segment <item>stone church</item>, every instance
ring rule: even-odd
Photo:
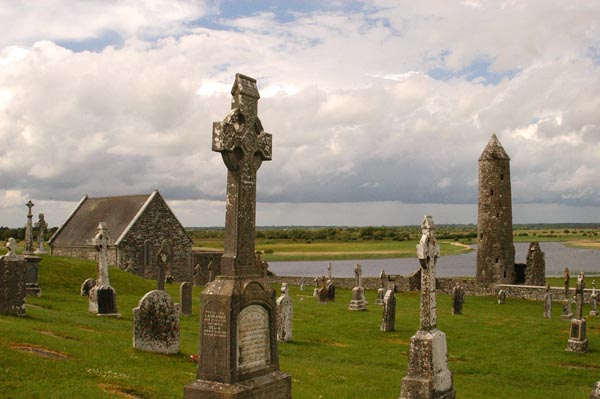
[[[159,192],[155,190],[150,194],[92,198],[85,195],[70,216],[49,240],[52,255],[73,257],[85,259],[95,259],[96,251],[92,243],[99,222],[106,222],[110,239],[109,254],[110,263],[122,269],[148,279],[156,279],[158,274],[157,265],[157,256],[163,240],[168,240],[171,253],[167,272],[171,274],[176,281],[192,281],[192,241]]]

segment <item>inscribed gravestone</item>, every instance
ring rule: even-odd
[[[452,381],[452,374],[448,367],[446,340],[445,334],[437,328],[435,285],[436,285],[435,272],[436,263],[440,253],[435,236],[435,227],[431,216],[425,216],[421,226],[422,234],[420,242],[417,246],[417,255],[421,268],[421,295],[420,328],[415,335],[411,337],[407,375],[402,381],[401,395],[400,399],[422,399],[426,398],[447,399],[452,399],[456,397]]]
[[[384,299],[382,315],[382,320],[380,328],[381,331],[394,331],[395,329],[396,302],[396,299],[393,290],[387,290],[386,294],[384,295]]]
[[[288,283],[282,283],[281,292],[282,293],[276,301],[277,307],[277,340],[286,342],[291,340],[292,336],[293,307],[293,302],[288,292]]]
[[[6,244],[8,250],[7,254],[0,257],[0,314],[22,316],[26,314],[26,309],[25,305],[26,297],[26,263],[24,257],[16,254],[17,243],[15,239],[11,237]]]
[[[181,315],[188,316],[192,314],[192,286],[189,282],[184,282],[180,284],[180,299]]]
[[[256,176],[262,162],[271,159],[272,136],[264,131],[257,113],[259,95],[256,85],[256,80],[237,73],[232,90],[232,108],[223,121],[213,123],[213,151],[220,152],[227,169],[227,193],[224,250],[221,262],[221,273],[201,294],[202,310],[197,380],[184,388],[184,398],[189,399],[209,398],[213,399],[256,398],[291,399],[291,377],[280,372],[277,353],[276,320],[276,309],[273,290],[267,277],[257,270],[255,247]]]
[[[165,291],[159,290],[153,290],[144,295],[140,301],[137,308],[133,308],[134,325],[133,348],[148,352],[168,354],[179,353],[180,343],[179,306],[173,302],[169,295]]]
[[[41,289],[39,285],[39,266],[42,259],[41,257],[29,255],[25,255],[26,269],[26,292],[28,296],[32,296],[41,297]]]
[[[97,233],[93,240],[97,252],[98,264],[98,277],[96,281],[96,285],[90,289],[88,297],[89,299],[89,312],[102,316],[110,316],[121,317],[117,310],[116,295],[114,288],[110,286],[109,273],[108,248],[110,240],[107,227],[104,222],[100,222],[97,229]]]

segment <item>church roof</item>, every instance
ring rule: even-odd
[[[160,195],[157,190],[150,194],[91,198],[85,195],[63,225],[56,231],[49,241],[51,245],[74,246],[86,246],[93,245],[92,241],[97,232],[98,222],[106,222],[111,243],[117,245],[143,211],[155,196]]]
[[[510,158],[502,146],[502,145],[495,134],[493,134],[490,140],[481,155],[479,159],[480,161],[485,160],[510,160]]]

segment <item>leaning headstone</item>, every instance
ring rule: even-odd
[[[362,273],[362,269],[360,264],[357,264],[355,268],[355,286],[352,290],[352,298],[349,305],[349,309],[355,311],[362,311],[366,310],[365,303],[364,289],[362,286],[362,281],[361,277]]]
[[[264,132],[257,114],[257,104],[259,96],[255,80],[237,73],[232,93],[231,110],[222,122],[213,122],[213,151],[220,152],[227,168],[227,189],[224,252],[221,262],[221,273],[201,294],[200,339],[197,380],[184,388],[184,399],[208,398],[213,399],[256,398],[291,399],[291,377],[279,371],[277,347],[275,295],[268,278],[258,273],[255,253],[256,183],[257,172],[263,161],[271,160],[272,136]]]
[[[506,293],[505,291],[501,289],[498,293],[498,301],[497,299],[498,304],[505,304],[506,298]]]
[[[24,204],[28,207],[27,222],[25,232],[25,238],[23,254],[26,255],[30,255],[34,253],[33,246],[33,214],[31,210],[34,205],[30,199],[27,204]]]
[[[137,308],[133,309],[134,326],[133,345],[134,348],[142,351],[166,354],[174,354],[179,352],[180,344],[179,306],[173,302],[170,296],[164,290],[153,290],[144,295],[140,301]]]
[[[188,282],[182,282],[180,285],[180,292],[179,290],[180,298],[180,302],[181,314],[184,316],[188,316],[192,315],[192,285]]]
[[[92,288],[96,285],[96,280],[92,278],[88,278],[82,283],[80,291],[80,295],[83,296],[89,296],[89,293]]]
[[[576,291],[576,312],[574,318],[571,319],[570,326],[570,334],[566,350],[573,352],[587,352],[588,346],[588,341],[586,335],[586,320],[583,316],[584,292],[585,288],[584,273],[580,272],[577,280]]]
[[[565,298],[562,304],[562,311],[561,318],[566,319],[570,319],[573,317],[572,308],[572,301],[569,295],[569,288],[570,276],[568,266],[564,270],[564,290]]]
[[[90,289],[88,297],[89,299],[89,312],[102,316],[106,316],[121,317],[117,310],[116,295],[114,288],[110,286],[109,275],[108,246],[110,240],[105,222],[100,222],[98,226],[97,233],[93,241],[97,252],[98,266],[98,277],[96,281],[96,285]]]
[[[6,244],[8,250],[7,254],[0,257],[0,314],[22,316],[26,314],[26,308],[25,304],[26,298],[26,274],[27,268],[24,256],[16,254],[17,243],[15,239],[11,237]]]
[[[592,391],[589,399],[600,399],[600,381],[597,381]]]
[[[393,290],[387,290],[386,294],[384,295],[384,299],[382,315],[382,320],[380,328],[381,331],[394,331],[395,329],[396,302],[396,299]]]
[[[452,373],[448,368],[448,359],[445,334],[437,328],[436,305],[435,287],[436,283],[435,272],[436,263],[440,252],[435,237],[435,228],[431,216],[426,216],[421,226],[422,234],[420,242],[417,246],[417,254],[421,267],[421,297],[420,328],[415,335],[411,337],[408,364],[407,376],[403,378],[400,399],[420,399],[424,398],[449,399],[454,399],[456,396],[453,388]]]
[[[378,290],[377,295],[376,304],[379,305],[383,305],[384,303],[384,297],[388,288],[387,287],[387,277],[384,270],[382,269],[379,277],[380,279],[380,286]]]
[[[543,298],[544,304],[544,312],[543,314],[544,318],[551,319],[552,317],[552,294],[550,290],[550,284],[546,285],[546,293],[545,293]]]
[[[598,305],[598,298],[597,293],[595,287],[595,280],[593,280],[592,283],[592,293],[590,297],[590,301],[591,309],[589,315],[595,317],[599,316]]]
[[[48,225],[46,221],[45,220],[44,213],[40,213],[39,218],[35,225],[38,231],[37,239],[38,247],[34,252],[36,254],[45,254],[46,252],[44,248],[44,235],[48,227]]]
[[[320,279],[321,286],[318,290],[318,293],[319,303],[327,303],[328,301],[329,295],[326,282],[326,278],[327,277],[323,276]]]
[[[452,314],[454,315],[458,315],[462,314],[462,309],[464,301],[464,291],[462,287],[460,286],[458,282],[457,282],[455,286],[452,290]]]
[[[26,269],[26,292],[28,296],[41,297],[41,289],[39,283],[39,266],[42,259],[41,257],[29,255],[25,255]]]
[[[277,337],[278,341],[286,342],[291,340],[292,336],[293,307],[293,302],[288,292],[288,286],[286,282],[282,283],[281,292],[282,293],[276,301],[277,309]]]

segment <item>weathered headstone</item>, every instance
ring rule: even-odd
[[[382,331],[395,331],[396,300],[395,295],[393,290],[388,290],[384,296],[382,318],[380,329]]]
[[[44,248],[44,235],[48,227],[48,225],[45,220],[44,213],[40,213],[39,218],[35,225],[37,229],[37,234],[38,248],[34,251],[36,255],[37,254],[45,254],[46,252]]]
[[[271,160],[272,136],[264,131],[256,112],[259,95],[256,85],[256,80],[237,73],[232,90],[232,108],[223,121],[213,123],[213,151],[220,152],[228,170],[224,251],[221,262],[221,273],[201,294],[200,342],[197,380],[184,388],[184,399],[245,399],[256,398],[291,399],[291,377],[279,371],[277,347],[275,295],[267,277],[259,274],[256,265],[255,244],[256,178],[257,172],[263,161]]]
[[[34,253],[33,246],[33,221],[32,223],[33,215],[32,210],[31,210],[34,205],[30,199],[27,204],[24,204],[28,207],[27,222],[25,232],[24,248],[23,253],[25,255],[30,255]]]
[[[41,289],[39,283],[39,266],[42,259],[41,257],[29,255],[25,255],[26,269],[26,292],[28,296],[41,297]]]
[[[458,315],[462,314],[462,309],[464,301],[464,296],[465,296],[463,288],[460,286],[458,282],[457,282],[455,286],[452,290],[452,314],[454,315]]]
[[[300,291],[304,291],[304,287],[305,283],[304,277],[301,277],[299,287]]]
[[[544,318],[552,319],[552,294],[550,290],[550,284],[546,285],[546,291],[543,298],[544,304],[544,310],[543,314]]]
[[[92,278],[87,278],[82,284],[80,290],[80,295],[83,296],[89,296],[89,293],[92,288],[96,285],[96,280]]]
[[[181,314],[184,316],[188,316],[192,315],[192,285],[188,282],[182,282],[180,285],[180,292],[179,290],[180,298],[180,304]]]
[[[319,294],[319,289],[320,279],[319,277],[315,277],[314,279],[314,283],[313,296],[318,298]]]
[[[570,276],[568,266],[564,270],[564,292],[565,298],[562,304],[562,311],[561,318],[566,319],[570,319],[573,317],[572,308],[572,301],[569,295],[569,288]]]
[[[98,266],[98,277],[96,280],[96,285],[90,289],[88,297],[89,299],[89,312],[102,316],[108,316],[121,317],[117,310],[116,295],[114,288],[110,286],[109,273],[108,247],[110,241],[107,228],[105,222],[100,222],[98,226],[97,233],[93,241],[97,252]]]
[[[573,352],[587,352],[588,346],[588,341],[586,335],[586,320],[583,316],[584,293],[585,289],[584,273],[580,272],[577,280],[576,291],[576,315],[571,319],[570,326],[570,334],[566,350]]]
[[[326,276],[322,276],[320,279],[321,286],[318,290],[318,293],[319,303],[327,303],[329,298],[326,280]]]
[[[286,282],[282,283],[281,292],[282,293],[276,301],[277,307],[277,340],[285,342],[290,341],[292,337],[293,306],[293,302],[288,292],[288,286]]]
[[[505,291],[501,289],[498,293],[498,304],[505,304],[506,298],[506,293]]]
[[[168,240],[164,239],[166,240],[162,240],[161,247],[157,255],[157,265],[158,269],[157,286],[157,290],[164,290],[165,283],[167,276],[169,273],[169,263],[171,252]]]
[[[376,302],[377,305],[383,305],[384,303],[384,297],[386,293],[388,288],[387,285],[387,275],[386,275],[384,270],[382,269],[379,277],[380,279],[380,286],[378,290]]]
[[[26,314],[26,308],[25,304],[26,298],[26,274],[27,268],[24,256],[16,255],[17,243],[15,239],[11,237],[6,244],[8,250],[7,254],[0,257],[0,314],[22,316]]]
[[[417,254],[421,267],[421,299],[420,328],[415,335],[411,337],[408,364],[407,376],[403,378],[400,399],[455,399],[452,378],[452,374],[448,367],[446,340],[445,334],[437,328],[435,287],[436,283],[435,272],[436,263],[439,256],[439,247],[436,242],[434,224],[431,216],[426,216],[421,226],[422,234],[420,242],[417,246]]]
[[[595,280],[593,280],[592,283],[592,293],[590,297],[590,301],[591,309],[589,315],[591,316],[595,316],[595,317],[599,316],[598,305],[598,297],[595,286]]]
[[[355,268],[355,286],[352,290],[352,298],[349,305],[349,309],[355,311],[362,311],[366,310],[365,304],[364,289],[362,286],[362,269],[360,264],[357,264]]]
[[[592,391],[589,399],[600,399],[600,381],[597,381]]]
[[[153,290],[144,295],[140,301],[137,308],[133,309],[134,326],[133,347],[136,349],[149,352],[168,354],[174,354],[179,352],[180,346],[180,341],[179,306],[173,302],[170,296],[164,290]]]

